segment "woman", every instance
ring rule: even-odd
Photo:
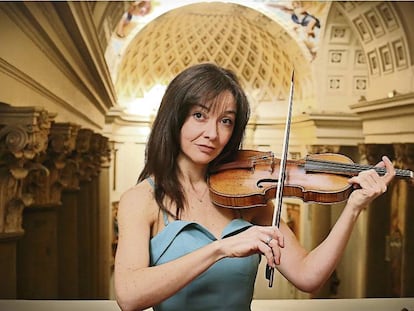
[[[359,188],[352,193],[342,214],[325,241],[309,253],[299,244],[294,235],[285,223],[281,222],[280,229],[271,226],[273,207],[270,201],[267,208],[240,210],[227,209],[214,206],[209,198],[206,180],[209,170],[213,166],[231,159],[240,146],[249,115],[248,102],[236,76],[230,71],[208,63],[189,67],[172,80],[163,98],[147,145],[146,164],[140,175],[138,184],[123,195],[120,201],[118,214],[119,238],[115,264],[115,289],[119,306],[124,310],[141,310],[152,306],[156,310],[250,310],[255,278],[261,254],[265,256],[268,265],[277,269],[293,284],[303,291],[315,291],[325,282],[334,269],[344,249],[358,215],[373,199],[383,193],[394,175],[394,168],[387,157],[379,165],[386,166],[388,173],[382,178],[373,170],[366,171],[349,180]]]

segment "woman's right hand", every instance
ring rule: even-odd
[[[228,257],[245,257],[257,253],[263,254],[266,258],[267,264],[271,267],[275,268],[275,266],[280,264],[281,250],[284,246],[284,236],[276,226],[253,226],[248,229],[236,235],[220,240],[221,246],[227,258]]]

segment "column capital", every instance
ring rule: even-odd
[[[338,153],[340,150],[340,146],[338,145],[307,145],[306,148],[308,153],[312,154],[329,153]]]
[[[22,234],[22,214],[24,207],[28,206],[33,203],[33,197],[25,186],[25,180],[30,172],[39,170],[48,171],[35,159],[45,153],[48,145],[48,136],[51,124],[56,115],[50,113],[44,109],[39,107],[13,107],[1,102],[0,108],[0,190],[2,194],[0,197],[0,233],[13,233]]]
[[[76,147],[76,139],[80,126],[72,123],[53,123],[50,130],[48,147],[45,155],[39,159],[42,165],[46,167],[49,174],[45,174],[40,171],[31,172],[26,182],[29,190],[33,195],[34,199],[34,204],[36,207],[57,206],[61,204],[61,190],[71,182],[66,178],[69,176],[73,177],[73,175],[62,173],[68,162],[68,157]]]
[[[389,157],[392,161],[394,158],[394,149],[392,145],[390,144],[361,144],[359,145],[358,146],[359,152],[361,156],[361,162],[366,162],[367,164],[374,165],[381,161],[382,156],[385,155]]]
[[[414,170],[414,143],[395,143],[397,144],[393,144],[393,146],[395,154],[395,165],[400,168]]]

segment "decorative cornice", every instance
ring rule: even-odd
[[[414,115],[414,93],[401,94],[392,93],[389,97],[375,100],[371,101],[361,101],[357,103],[350,106],[351,110],[355,113],[359,115],[364,119],[381,116],[386,117],[391,115],[396,116],[403,114],[405,115],[407,112]]]
[[[39,4],[35,2],[12,2],[1,4],[4,11],[15,24],[43,51],[48,58],[87,98],[103,114],[116,103],[116,97],[108,69],[104,61],[104,55],[97,38],[97,31],[87,5],[79,2],[75,5],[65,1],[57,2],[43,2]]]
[[[101,125],[96,123],[95,121],[89,118],[88,114],[81,110],[75,109],[71,104],[55,94],[50,91],[50,90],[39,83],[30,76],[26,74],[17,68],[0,57],[0,73],[3,73],[30,89],[60,106],[66,110],[72,113],[77,117],[99,128]]]
[[[354,113],[332,112],[310,112],[292,116],[292,127],[305,123],[309,123],[310,122],[316,125],[319,124],[324,124],[333,123],[337,124],[340,122],[351,124],[361,124],[361,120],[359,116]],[[286,117],[281,117],[277,118],[258,118],[250,120],[249,124],[255,125],[257,127],[277,127],[284,126],[286,121]]]

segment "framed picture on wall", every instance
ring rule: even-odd
[[[377,52],[375,49],[367,53],[368,57],[370,71],[371,75],[379,75],[380,71],[379,62]]]
[[[380,57],[382,66],[382,70],[384,73],[388,73],[393,72],[394,68],[393,67],[393,58],[389,43],[380,47],[379,48]]]
[[[385,33],[384,29],[378,16],[374,10],[371,10],[365,13],[365,15],[366,20],[367,20],[371,30],[372,30],[372,33],[377,37],[384,35]]]
[[[392,42],[392,49],[395,56],[395,60],[397,69],[403,69],[407,68],[408,65],[407,56],[405,45],[403,39],[399,39],[397,40]]]
[[[353,22],[359,34],[362,41],[366,43],[372,40],[372,36],[365,21],[362,17],[359,16],[353,20]]]
[[[394,30],[394,29],[398,28],[398,23],[394,12],[388,3],[389,2],[381,2],[377,7],[377,9],[385,26],[388,31]]]

